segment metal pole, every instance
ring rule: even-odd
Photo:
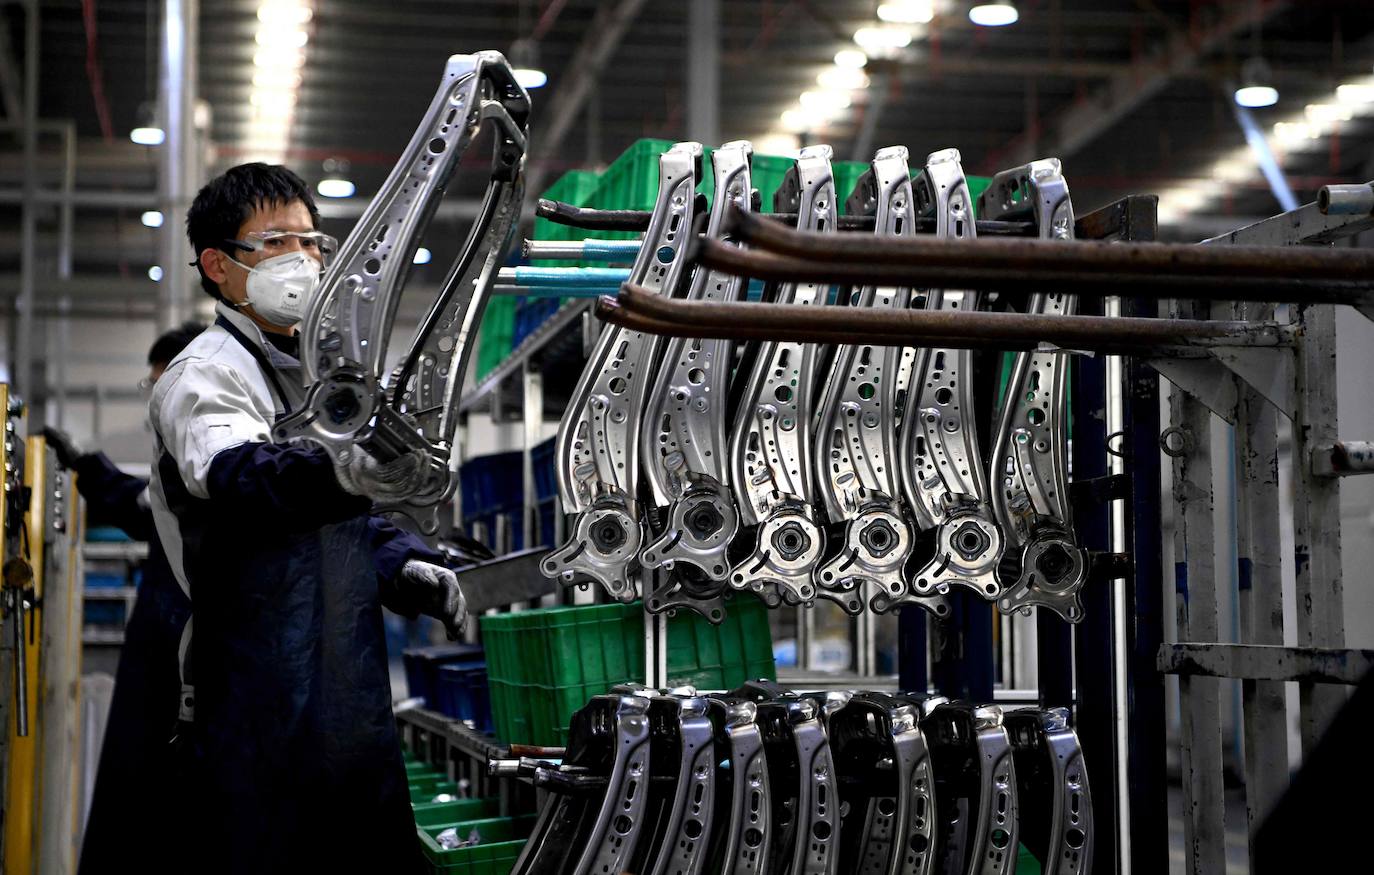
[[[1129,695],[1127,685],[1126,579],[1112,580],[1111,616],[1112,630],[1112,714],[1115,749],[1117,813],[1120,823],[1118,834],[1118,873],[1128,875],[1132,872],[1131,839],[1131,799],[1127,764]],[[1123,359],[1119,356],[1108,356],[1105,361],[1106,429],[1108,435],[1124,434],[1124,382]],[[1109,506],[1109,545],[1112,553],[1125,553],[1127,549],[1126,536],[1125,503],[1115,499]],[[1124,459],[1120,455],[1107,454],[1108,476],[1117,476],[1125,473]],[[1121,318],[1123,301],[1118,297],[1110,297],[1104,303],[1105,315],[1110,318]]]
[[[159,332],[183,321],[192,276],[184,234],[185,216],[189,201],[187,169],[194,143],[195,47],[197,10],[197,0],[163,0],[162,49],[159,73],[159,97],[160,117],[166,135],[159,154],[159,196],[163,218],[160,247],[163,276],[160,287]]]
[[[33,349],[37,259],[36,247],[37,219],[37,115],[39,60],[39,0],[30,0],[26,7],[25,24],[24,123],[23,128],[24,205],[21,220],[21,285],[18,303],[19,317],[15,348],[14,384],[26,399],[34,394],[33,377]]]
[[[711,146],[719,143],[720,0],[694,0],[689,4],[687,60],[687,119],[686,134],[689,139]]]

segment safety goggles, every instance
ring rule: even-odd
[[[226,244],[241,251],[258,253],[265,257],[269,257],[293,251],[301,251],[318,258],[322,265],[327,265],[338,249],[338,242],[336,238],[318,231],[302,232],[269,230],[250,232],[240,239],[225,239]]]

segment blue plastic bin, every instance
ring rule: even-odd
[[[105,572],[88,572],[85,576],[85,587],[90,588],[106,589],[113,588],[121,588],[127,585],[128,581],[124,574]]]
[[[454,643],[405,649],[402,656],[409,696],[424,698],[428,707],[436,709],[439,699],[439,674],[441,667],[448,665],[485,665],[485,654],[481,645]]]
[[[490,732],[493,725],[486,662],[450,664],[440,666],[438,672],[438,692],[436,709],[447,716],[459,720],[470,721],[478,731]]]
[[[462,491],[462,510],[465,517],[470,518],[519,506],[523,499],[522,468],[522,455],[518,450],[473,458],[464,463],[460,470],[460,483]]]
[[[531,448],[531,460],[535,485],[535,497],[537,502],[556,497],[558,493],[555,465],[555,452],[556,438],[551,438]]]

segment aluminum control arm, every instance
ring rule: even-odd
[[[638,487],[640,424],[650,372],[659,346],[659,336],[610,326],[600,336],[561,421],[555,443],[556,473],[563,510],[576,515],[570,540],[549,554],[541,567],[545,575],[569,584],[595,581],[618,601],[629,602],[637,598],[632,573],[637,569],[643,537],[637,495]],[[692,232],[703,147],[697,143],[683,142],[659,156],[659,190],[649,227],[631,271],[630,281],[646,289],[671,295],[681,278],[684,262],[682,251]]]
[[[891,603],[908,592],[901,572],[912,547],[912,530],[898,503],[896,428],[896,379],[903,350],[859,343],[838,346],[818,409],[814,453],[820,496],[831,524],[845,524],[844,539],[838,554],[817,568],[818,594],[836,601],[850,614],[861,612],[863,583],[869,585]],[[881,148],[849,199],[846,212],[874,213],[878,235],[902,236],[914,233],[915,208],[905,146]],[[911,289],[866,286],[856,290],[856,306],[896,310],[908,307]]]
[[[970,587],[989,600],[1002,591],[994,573],[1002,552],[1002,537],[988,504],[986,476],[977,441],[971,350],[933,348],[918,350],[902,419],[900,465],[903,491],[921,529],[936,528],[935,556],[912,576],[912,594],[919,597],[946,591],[950,583]],[[922,214],[934,213],[937,239],[970,239],[976,234],[971,198],[956,148],[931,153],[915,189]],[[981,295],[971,290],[932,289],[926,294],[925,310],[970,313],[978,309]]]
[[[1028,709],[1006,712],[1005,723],[1012,742],[1018,792],[1021,841],[1040,862],[1045,875],[1090,875],[1093,860],[1094,829],[1090,791],[1082,750],[1075,732],[1069,725],[1067,708],[1044,710]]]
[[[921,725],[931,751],[940,810],[941,836],[938,849],[944,873],[966,872],[970,875],[1009,875],[1016,867],[1018,833],[1018,806],[1013,756],[1001,709],[994,705],[977,706],[959,701],[938,705],[925,716]]]
[[[730,571],[726,551],[737,530],[739,518],[731,492],[726,421],[729,382],[733,365],[733,341],[671,338],[665,346],[640,425],[643,468],[655,507],[667,507],[667,527],[641,549],[640,562],[647,569],[663,569],[664,584],[645,594],[646,609],[656,613],[684,605],[716,621],[724,617],[721,597]],[[744,140],[724,144],[712,152],[714,196],[706,237],[720,240],[724,219],[732,207],[749,211],[753,196],[750,173],[751,145]],[[742,278],[703,267],[695,269],[686,298],[693,301],[735,301],[742,298],[746,284]]]
[[[708,700],[709,711],[716,734],[716,749],[724,755],[719,759],[716,810],[711,837],[711,856],[705,871],[725,875],[763,875],[765,862],[770,856],[773,831],[770,780],[755,703],[713,695]]]
[[[523,193],[523,170],[530,101],[502,55],[491,51],[450,57],[439,89],[405,151],[326,272],[318,292],[311,300],[301,327],[301,362],[308,391],[304,406],[273,429],[276,441],[307,439],[321,445],[364,493],[414,517],[427,535],[437,531],[437,505],[451,496],[457,485],[456,460],[451,455],[459,413],[457,404],[471,347],[468,338],[481,318],[490,286],[515,232]],[[383,378],[385,356],[403,286],[415,251],[455,169],[483,126],[490,123],[496,134],[490,179],[481,209],[461,253],[451,267],[430,310],[414,334],[396,378],[388,386]],[[396,467],[383,465],[376,474],[349,467],[355,452],[366,452],[384,464],[410,455],[418,463],[402,476],[388,475]]]
[[[754,528],[755,547],[751,555],[731,569],[731,587],[755,591],[768,605],[810,603],[815,594],[813,571],[824,552],[824,533],[814,518],[813,422],[816,345],[791,342],[766,341],[761,344],[732,431],[730,449],[731,478],[742,524]],[[837,225],[837,206],[829,145],[805,147],[793,168],[789,169],[775,197],[774,211],[797,213],[797,230],[831,232]],[[810,306],[825,305],[829,285],[794,281],[779,287],[776,302]]]
[[[1089,556],[1075,538],[1068,501],[1067,452],[1067,354],[1056,352],[1032,351],[1018,353],[1006,392],[991,463],[992,506],[1006,540],[1007,556],[999,570],[1004,584],[998,607],[1006,613],[1038,606],[1046,607],[1072,623],[1082,620],[1084,613],[1079,593],[1089,574]],[[1074,212],[1059,160],[1050,158],[998,174],[980,199],[980,217],[989,218],[1032,217],[1041,239],[1071,241],[1074,235]],[[1028,313],[1040,315],[1073,315],[1077,309],[1074,295],[1037,292],[1029,296]]]

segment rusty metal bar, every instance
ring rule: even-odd
[[[1154,349],[1161,347],[1201,349],[1212,346],[1282,347],[1290,341],[1283,326],[1233,321],[1173,320],[1090,316],[1051,316],[1017,313],[906,311],[874,311],[866,308],[801,306],[755,302],[692,302],[668,299],[626,283],[617,299],[602,298],[597,303],[597,315],[622,325],[624,312],[657,323],[654,328],[674,336],[715,336],[741,339],[768,338],[806,342],[851,341],[857,335],[881,345],[943,345],[947,347],[989,349],[1036,349],[1042,342],[1068,349],[1107,351]]]
[[[1320,477],[1334,477],[1374,473],[1374,442],[1360,441],[1339,441],[1329,445],[1320,445],[1314,448],[1312,459],[1314,473]]]
[[[539,199],[536,208],[536,216],[556,223],[591,231],[643,232],[647,229],[650,215],[648,211],[636,210],[602,210],[580,207],[550,199]],[[1036,232],[1033,223],[1020,221],[978,221],[977,234],[988,236],[1031,236]],[[873,233],[874,217],[861,215],[840,215],[836,230]],[[797,224],[797,213],[761,213],[760,215],[775,223],[793,226]],[[917,220],[917,230],[923,232],[933,231],[935,223],[933,218]]]
[[[988,291],[1065,293],[1098,298],[1119,295],[1164,299],[1233,300],[1240,298],[1286,302],[1329,302],[1350,304],[1374,314],[1374,273],[1365,281],[1309,280],[1276,273],[1267,277],[1238,279],[1222,275],[1173,274],[1122,262],[1109,269],[1054,269],[987,260],[980,253],[982,246],[1022,245],[1033,241],[964,241],[915,238],[915,242],[944,249],[958,247],[956,263],[899,264],[872,260],[871,256],[849,256],[834,260],[822,260],[728,247],[718,241],[702,239],[689,248],[688,255],[709,267],[765,281],[806,281],[853,285],[871,284],[928,288],[975,288]],[[1072,251],[1100,244],[1077,243],[1059,248]]]
[[[1280,682],[1295,681],[1328,684],[1357,685],[1374,666],[1374,650],[1295,647],[1194,642],[1162,645],[1158,654],[1159,671],[1168,674]]]

